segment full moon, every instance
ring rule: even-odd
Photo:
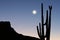
[[[32,12],[34,15],[38,13],[36,12],[38,11],[34,10]]]

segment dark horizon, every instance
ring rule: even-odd
[[[8,21],[0,21],[0,38],[1,36],[0,40],[41,40],[39,38],[28,36],[21,34],[17,33],[14,29],[14,28],[11,27],[11,23]]]

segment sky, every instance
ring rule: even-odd
[[[60,17],[59,19],[60,15],[60,0],[0,0],[0,21],[10,21],[11,25],[16,31],[17,32],[20,34],[31,36],[36,37],[38,37],[37,32],[36,26],[40,23],[38,22],[41,22],[41,3],[43,3],[43,7],[44,11],[43,14],[44,12],[44,18],[46,16],[45,13],[46,15],[46,10],[49,10],[49,5],[52,5],[52,17],[51,21],[52,19],[51,26],[51,35],[50,39],[53,40],[60,40],[59,36],[60,38],[60,30],[59,32],[60,28],[60,25],[59,27],[60,23]],[[35,15],[33,14],[32,13],[33,10],[36,10],[37,12]]]

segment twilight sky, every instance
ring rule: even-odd
[[[44,17],[46,13],[46,10],[49,10],[49,7],[47,6],[52,5],[52,19],[51,32],[51,40],[60,40],[59,36],[60,38],[60,25],[59,27],[60,21],[60,17],[59,19],[60,15],[60,7],[59,9],[60,5],[60,0],[0,0],[0,21],[10,21],[11,23],[11,25],[18,33],[31,36],[38,37],[36,27],[39,23],[40,21],[41,23],[41,17],[40,19],[41,15],[41,3],[43,3],[44,9]],[[35,15],[32,14],[32,11],[35,10],[37,11],[37,14]]]

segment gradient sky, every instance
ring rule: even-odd
[[[40,19],[41,15],[41,3],[43,3],[44,9],[44,16],[46,14],[46,10],[49,10],[49,7],[47,6],[52,5],[52,19],[51,32],[51,40],[60,40],[60,25],[59,27],[60,21],[60,17],[59,19],[60,15],[60,0],[0,0],[0,21],[10,21],[11,23],[11,25],[18,33],[31,36],[38,37],[36,27],[39,23],[40,21],[41,23],[41,17]],[[32,10],[36,10],[37,12],[37,14],[35,15],[32,14]]]

